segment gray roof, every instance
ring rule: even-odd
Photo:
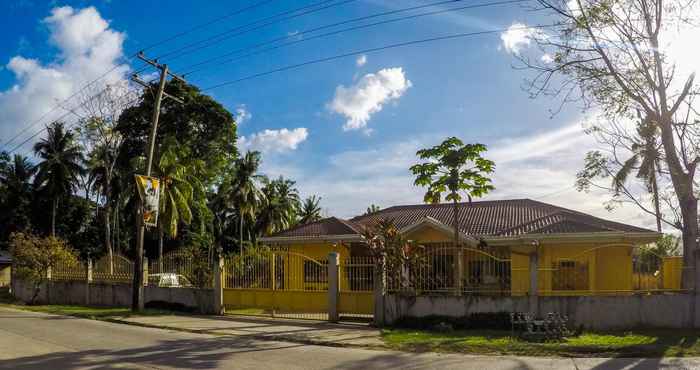
[[[460,204],[458,216],[459,228],[462,233],[475,237],[514,237],[532,234],[566,234],[607,232],[646,233],[655,234],[655,231],[600,218],[580,212],[541,202],[528,199],[480,201]],[[453,225],[453,205],[448,203],[393,206],[368,215],[359,216],[346,220],[333,217],[277,233],[272,237],[311,237],[337,235],[359,234],[364,228],[371,227],[381,220],[391,220],[399,229],[413,225],[428,217],[447,225]]]

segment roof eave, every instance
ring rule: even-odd
[[[361,235],[357,234],[344,234],[342,235],[324,235],[302,236],[289,236],[267,237],[258,238],[258,241],[263,243],[284,244],[292,244],[300,242],[309,243],[339,242],[358,242],[363,240]]]
[[[664,234],[656,232],[632,232],[612,231],[609,232],[562,233],[540,234],[528,234],[516,236],[486,236],[482,239],[491,244],[499,245],[510,244],[530,244],[534,241],[539,241],[568,243],[593,242],[605,242],[610,243],[614,242],[634,244],[642,244],[651,243],[656,241]]]

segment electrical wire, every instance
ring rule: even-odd
[[[251,22],[228,30],[189,44],[156,57],[156,59],[162,59],[169,58],[170,61],[192,53],[209,47],[222,41],[248,33],[268,26],[279,22],[296,18],[323,10],[342,5],[352,2],[357,0],[343,0],[337,3],[327,4],[337,0],[325,0],[313,4],[279,13],[272,16]],[[248,29],[245,27],[256,26]],[[281,16],[286,16],[281,18],[275,19]],[[322,7],[313,8],[320,5]],[[266,23],[258,24],[266,21]]]
[[[455,8],[443,9],[400,17],[357,26],[350,27],[284,43],[244,54],[235,58],[223,61],[219,64],[225,64],[270,51],[297,44],[343,33],[391,23],[415,19],[422,17],[470,9],[519,3],[534,1],[532,0],[504,0],[478,4],[474,4]],[[212,63],[220,59],[248,50],[271,44],[281,40],[295,38],[321,29],[330,28],[340,25],[359,21],[391,14],[451,3],[459,2],[465,0],[449,0],[387,12],[379,13],[371,15],[322,26],[315,28],[299,32],[293,35],[280,37],[247,47],[240,49],[184,67],[186,70],[182,75],[190,75],[205,70],[211,70],[211,68],[203,68],[189,69]]]
[[[201,89],[201,91],[207,91],[230,85],[276,73],[299,68],[304,66],[316,64],[348,57],[371,53],[390,49],[439,41],[492,34],[504,32],[510,30],[528,30],[550,28],[560,26],[557,24],[550,24],[548,25],[541,25],[517,27],[465,33],[459,33],[403,42],[377,47],[364,49],[312,60],[296,64],[285,66],[220,83]]]

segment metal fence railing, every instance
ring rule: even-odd
[[[127,258],[119,254],[114,254],[111,261],[108,255],[105,255],[93,263],[92,278],[93,281],[113,282],[124,282],[128,283],[133,281],[134,263]]]
[[[450,294],[459,293],[466,294],[503,295],[512,293],[512,263],[509,250],[501,248],[482,248],[454,247],[452,243],[426,243],[409,264],[398,267],[394,265],[387,265],[387,291],[408,291],[418,294]]]
[[[339,266],[339,290],[342,292],[372,292],[374,288],[375,270],[375,259],[368,256],[351,256],[340,261]]]
[[[327,258],[313,258],[297,253],[286,251],[264,250],[254,250],[230,256],[225,259],[224,278],[224,287],[231,289],[264,289],[298,291],[324,291],[328,289],[328,263]]]
[[[152,286],[171,287],[189,287],[196,286],[204,288],[211,288],[213,285],[213,261],[209,261],[209,258],[202,256],[197,258],[206,260],[195,260],[192,255],[182,250],[176,250],[166,254],[160,259],[154,259],[149,261],[148,274],[148,284]]]

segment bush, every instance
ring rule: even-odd
[[[453,317],[438,315],[433,315],[422,317],[404,317],[396,321],[394,326],[402,328],[433,331],[448,324],[456,330],[480,329],[501,330],[511,330],[510,313],[506,312],[496,312],[494,313],[473,313],[467,316],[459,317]]]
[[[58,266],[63,266],[67,268],[74,267],[78,262],[77,253],[63,240],[52,236],[46,237],[41,237],[29,234],[19,233],[13,233],[10,237],[10,250],[12,254],[14,273],[19,277],[33,284],[34,288],[34,293],[29,303],[31,304],[35,303],[40,291],[42,285],[47,279],[48,270]]]

